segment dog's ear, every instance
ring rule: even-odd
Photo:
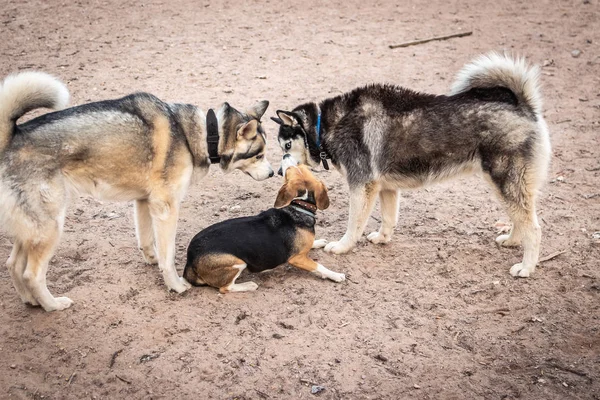
[[[280,125],[283,125],[283,121],[280,118],[276,117],[271,117],[271,119],[275,122]]]
[[[259,121],[266,111],[269,105],[269,103],[267,100],[263,100],[247,110],[246,113],[251,116],[257,119]]]
[[[238,139],[243,137],[243,138],[247,140],[251,140],[255,138],[257,134],[258,121],[254,119],[244,124],[238,129],[237,134]]]
[[[274,206],[276,208],[281,208],[289,205],[294,198],[297,192],[293,187],[286,182],[280,189],[277,196]]]
[[[233,113],[236,113],[240,115],[240,118],[242,115],[238,110],[231,106],[228,102],[224,102],[219,110],[218,115],[221,115],[225,117]]]
[[[278,116],[282,122],[282,125],[292,126],[293,127],[299,124],[300,122],[299,118],[298,117],[295,113],[287,111],[280,110],[276,111],[276,112]]]
[[[328,208],[330,203],[327,189],[324,183],[319,181],[319,182],[315,191],[316,204],[318,209],[323,210],[327,209]]]

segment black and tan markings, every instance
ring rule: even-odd
[[[315,208],[324,209],[330,205],[325,184],[315,178],[305,166],[288,168],[286,172],[286,181],[278,194],[275,207],[254,216],[231,219],[210,226],[197,234],[190,242],[184,276],[194,285],[208,285],[218,288],[221,292],[255,290],[257,286],[250,282],[235,284],[241,269],[247,268],[252,272],[258,272],[274,268],[285,263],[317,274],[318,276],[340,282],[344,280],[343,274],[337,274],[316,263],[307,256],[313,246],[315,235],[315,218],[300,210],[291,203],[296,197],[303,197],[307,203],[313,204]]]

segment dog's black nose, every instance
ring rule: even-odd
[[[274,176],[274,172],[272,169],[269,174],[269,177],[273,177]]]
[[[282,158],[285,159],[292,156],[291,155],[290,153],[289,153],[285,153],[287,154],[284,154]]]
[[[278,175],[280,176],[284,176],[283,175],[282,167],[280,167],[278,171]]]

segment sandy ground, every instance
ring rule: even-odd
[[[63,312],[49,313],[21,304],[5,268],[0,271],[0,398],[36,399],[133,398],[290,399],[600,399],[600,144],[600,8],[597,0],[461,2],[323,1],[308,0],[296,4],[266,0],[239,2],[148,1],[137,5],[111,0],[62,2],[5,0],[0,11],[0,75],[27,69],[47,70],[69,84],[74,104],[117,97],[139,90],[149,91],[166,100],[190,102],[206,109],[227,101],[241,109],[265,98],[272,102],[267,116],[309,100],[322,99],[370,82],[390,82],[433,93],[445,93],[458,69],[478,53],[501,49],[515,52],[542,66],[544,112],[552,135],[553,159],[549,181],[541,196],[539,211],[543,232],[542,256],[563,253],[541,264],[532,279],[512,279],[507,270],[523,255],[521,249],[497,249],[493,243],[499,227],[509,219],[482,180],[474,177],[404,194],[395,238],[384,248],[361,241],[354,252],[339,257],[314,250],[313,257],[333,270],[347,273],[348,281],[340,285],[285,266],[261,275],[243,274],[240,281],[252,279],[261,286],[255,293],[222,295],[212,288],[194,288],[181,296],[167,292],[157,269],[144,264],[136,246],[131,204],[102,203],[88,198],[74,199],[68,213],[65,234],[49,269],[48,280],[52,293],[72,297],[75,306]],[[206,178],[192,187],[184,202],[177,238],[177,263],[181,274],[188,242],[194,234],[211,223],[235,216],[253,214],[272,206],[281,178],[256,183],[240,172],[225,176],[215,167]],[[337,172],[318,171],[330,189],[332,208],[320,214],[316,236],[336,240],[345,232],[348,204],[345,183]],[[387,45],[410,40],[473,30],[472,36],[392,50]],[[281,155],[276,142],[276,124],[266,118],[271,162],[277,165]],[[8,258],[12,242],[0,234],[0,260]],[[376,230],[380,213],[376,210],[366,231]],[[325,389],[312,395],[313,386]]]

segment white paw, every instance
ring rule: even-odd
[[[502,235],[501,235],[496,238],[496,242],[499,246],[508,247],[515,247],[521,245],[520,241],[516,240],[508,234],[504,234]]]
[[[318,239],[320,240],[315,240],[312,247],[313,249],[317,249],[325,247],[327,245],[328,241],[324,239]]]
[[[45,311],[49,312],[52,311],[60,311],[70,307],[73,303],[73,302],[70,298],[66,297],[57,297],[59,298],[54,298],[54,303],[46,307],[44,307]]]
[[[535,272],[534,271],[534,268],[528,268],[524,267],[522,263],[518,263],[518,264],[513,265],[510,270],[510,274],[514,277],[529,277],[531,273]]]
[[[176,280],[174,285],[168,285],[169,289],[174,291],[180,294],[191,288],[192,285],[186,280],[182,277],[178,277],[178,279]]]
[[[385,235],[378,231],[377,231],[370,233],[367,237],[367,239],[371,242],[375,244],[384,244],[389,243],[391,239],[391,235]]]
[[[331,280],[339,283],[345,281],[345,274],[341,273],[339,273],[331,272],[331,273],[327,278]]]
[[[335,254],[342,254],[347,252],[353,247],[352,244],[349,244],[341,240],[342,241],[335,242],[331,242],[326,245],[324,250],[327,252]]]
[[[243,285],[245,291],[254,291],[258,289],[258,284],[252,281],[247,281],[249,282],[246,282],[238,285],[242,286]]]

